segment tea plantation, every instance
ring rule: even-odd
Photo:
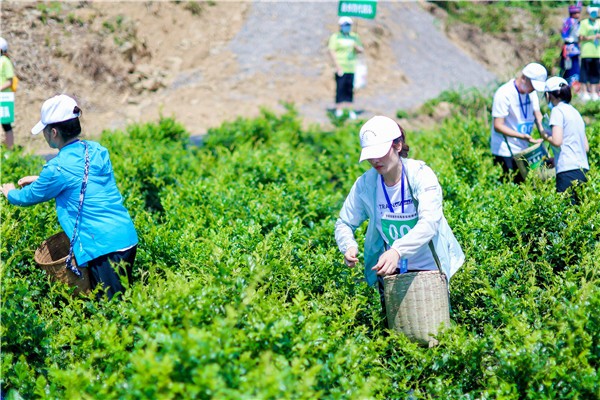
[[[445,213],[468,259],[451,282],[452,325],[438,337],[440,345],[431,349],[419,347],[383,326],[377,292],[362,281],[362,268],[345,268],[333,237],[333,225],[346,194],[367,165],[357,163],[360,148],[357,135],[361,122],[344,124],[329,132],[316,125],[305,130],[292,105],[280,116],[265,109],[257,119],[237,119],[209,132],[201,146],[191,146],[188,132],[174,120],[164,117],[154,124],[129,126],[125,132],[104,132],[99,141],[109,149],[120,189],[140,235],[135,280],[121,302],[101,303],[71,294],[73,289],[50,281],[32,260],[36,246],[59,229],[53,202],[22,209],[1,201],[1,382],[3,394],[10,398],[101,399],[403,399],[411,389],[416,399],[589,399],[600,398],[600,176],[600,103],[590,103],[580,108],[588,123],[590,183],[578,189],[581,203],[572,207],[568,196],[555,193],[554,182],[531,179],[520,186],[500,183],[501,168],[494,166],[488,149],[489,123],[479,111],[492,103],[489,98],[468,93],[451,96],[455,115],[429,131],[407,132],[410,157],[425,160],[436,172],[443,188]],[[9,182],[39,172],[44,160],[18,152],[2,153],[2,182]]]

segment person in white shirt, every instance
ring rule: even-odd
[[[587,183],[586,173],[589,169],[587,154],[589,150],[589,144],[585,132],[585,123],[579,112],[570,104],[572,93],[567,81],[560,77],[554,76],[547,80],[545,86],[545,96],[551,109],[550,122],[551,132],[543,131],[542,138],[550,143],[554,148],[554,162],[556,170],[556,192],[564,192],[570,187],[578,183]],[[574,203],[578,200],[574,192],[572,199]]]
[[[547,72],[543,66],[537,63],[530,63],[522,71],[520,75],[499,87],[495,93],[492,106],[491,151],[494,156],[494,162],[502,166],[505,176],[517,171],[514,177],[514,183],[524,182],[524,178],[518,173],[518,168],[514,160],[513,155],[526,149],[533,144],[540,143],[542,139],[534,139],[532,135],[534,123],[537,127],[539,132],[543,131],[542,122],[543,117],[540,111],[539,100],[535,91],[544,91]]]
[[[448,280],[464,263],[464,255],[443,214],[442,205],[442,190],[435,174],[424,162],[407,158],[409,147],[405,142],[405,132],[392,118],[376,116],[365,122],[360,131],[361,152],[360,161],[367,160],[373,167],[357,179],[345,201],[335,225],[335,238],[347,266],[354,267],[358,261],[358,245],[353,232],[364,222],[369,220],[364,243],[364,264],[366,280],[371,286],[378,282],[384,311],[385,307],[383,293],[383,276],[409,272],[439,270],[434,256],[439,257],[440,267]]]

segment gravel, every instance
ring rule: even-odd
[[[439,22],[416,2],[379,2],[377,17],[373,20],[358,19],[357,23],[362,31],[379,25],[392,34],[391,43],[395,58],[390,60],[407,77],[408,82],[391,82],[381,90],[368,96],[357,92],[355,104],[364,109],[365,114],[381,113],[394,116],[398,109],[411,109],[449,89],[484,87],[496,80],[496,76],[450,41],[439,28]],[[336,27],[338,2],[322,2],[253,2],[240,32],[229,44],[229,48],[236,56],[244,76],[249,77],[257,73],[275,74],[279,76],[301,74],[307,78],[321,76],[324,68],[328,68],[326,46],[332,27]],[[330,97],[299,105],[300,112],[310,120],[327,121],[325,110],[333,105]],[[367,59],[367,64],[375,61]]]

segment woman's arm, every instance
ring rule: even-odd
[[[540,141],[539,139],[535,139],[531,136],[517,131],[508,127],[505,123],[505,118],[497,117],[493,119],[493,123],[494,129],[497,132],[506,136],[514,137],[522,140],[526,140],[531,143],[536,143]],[[536,123],[537,125],[537,118]]]
[[[354,236],[354,231],[369,217],[359,196],[357,187],[359,183],[360,177],[353,186],[343,205],[338,219],[335,224],[335,239],[341,252],[345,255],[350,248],[354,248],[358,249],[358,244]]]
[[[10,88],[12,87],[13,79],[13,77],[9,77],[6,82],[0,87],[0,91],[4,91],[5,89]]]
[[[418,215],[418,222],[408,233],[394,242],[392,248],[397,251],[401,258],[406,258],[413,256],[422,246],[426,245],[434,237],[438,230],[443,216],[442,201],[443,199],[441,187],[435,174],[427,165],[423,164],[415,176],[411,181],[411,186],[413,198],[417,203]]]
[[[548,135],[545,131],[542,131],[542,135],[543,139],[547,141],[552,145],[556,147],[560,147],[562,145],[563,139],[563,130],[562,126],[556,125],[551,126],[552,132],[552,136]]]
[[[29,206],[50,200],[58,196],[65,186],[65,181],[62,175],[56,166],[46,164],[42,170],[38,178],[25,186],[21,189],[15,189],[8,191],[7,198],[11,204],[21,206]]]

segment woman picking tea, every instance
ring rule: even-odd
[[[554,161],[556,169],[556,192],[563,192],[575,184],[587,182],[586,173],[589,169],[587,154],[589,150],[589,144],[585,132],[585,123],[580,113],[570,104],[572,96],[571,89],[566,80],[560,77],[555,76],[548,79],[545,86],[545,96],[551,111],[549,122],[551,132],[542,131],[542,138],[550,143],[555,148]]]
[[[366,280],[371,286],[377,282],[384,310],[385,306],[383,292],[385,276],[412,272],[441,270],[448,280],[464,262],[464,255],[443,214],[442,205],[442,191],[435,173],[422,161],[406,158],[409,150],[404,130],[393,120],[384,116],[375,116],[366,122],[360,130],[359,136],[362,149],[359,162],[367,160],[373,167],[357,179],[346,198],[335,226],[335,238],[347,266],[352,267],[358,262],[358,245],[353,233],[364,221],[368,220],[364,246],[364,263]]]
[[[22,177],[17,183],[23,188],[17,190],[12,183],[2,184],[2,191],[12,205],[28,206],[55,199],[58,221],[72,243],[66,265],[77,275],[81,272],[69,261],[73,253],[78,265],[89,268],[90,285],[93,290],[97,285],[103,285],[103,290],[98,291],[98,299],[102,298],[105,292],[109,299],[125,290],[120,278],[124,274],[132,283],[132,269],[135,259],[138,240],[137,234],[127,209],[123,205],[121,195],[117,187],[111,163],[107,149],[95,142],[80,140],[81,129],[80,120],[81,110],[74,99],[63,94],[46,100],[41,109],[41,119],[31,131],[35,135],[42,133],[49,147],[59,149],[59,153],[44,166],[39,176]]]

